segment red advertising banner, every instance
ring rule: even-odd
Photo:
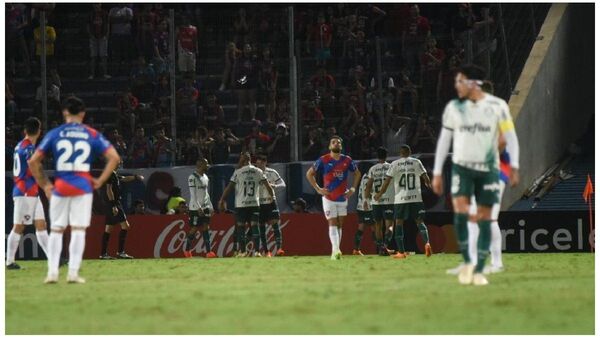
[[[160,215],[150,215],[146,216],[129,216],[128,220],[131,226],[127,239],[126,248],[127,253],[137,258],[178,257],[183,257],[183,246],[189,227],[187,217]],[[329,255],[331,251],[327,222],[322,214],[302,214],[291,213],[282,215],[281,228],[283,239],[283,247],[287,255]],[[217,214],[212,217],[210,227],[212,249],[220,257],[232,256],[233,248],[234,220],[233,214]],[[104,216],[94,216],[86,237],[85,258],[98,258],[100,254],[102,234],[104,227]],[[342,237],[342,253],[351,254],[353,247],[354,237],[357,227],[357,214],[349,214],[346,219]],[[428,226],[432,246],[439,248],[443,247],[446,240],[443,228],[436,226]],[[366,254],[375,254],[375,246],[370,230],[366,230],[361,243],[361,250]],[[204,242],[199,232],[193,246],[193,255],[198,256],[205,254]],[[275,253],[275,242],[272,229],[267,226],[267,235],[268,249]],[[109,252],[114,254],[117,249],[117,240],[119,228],[114,230],[109,247]],[[417,235],[416,238],[405,238],[405,241],[417,241],[418,250],[422,251],[423,245]],[[248,248],[252,249],[252,243],[248,243]]]

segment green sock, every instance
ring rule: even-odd
[[[260,224],[262,225],[259,225],[260,235],[261,246],[261,250],[267,251],[267,242],[266,231],[266,227],[264,224]]]
[[[486,259],[488,255],[491,241],[491,220],[478,220],[479,231],[479,235],[477,245],[478,250],[477,261],[475,272],[482,274]]]
[[[418,228],[424,242],[425,243],[429,243],[428,229],[424,223],[420,223],[419,225],[418,223]]]
[[[459,249],[463,257],[465,263],[470,263],[470,259],[468,247],[468,229],[467,225],[468,219],[468,214],[454,213],[454,225],[455,231],[457,238]]]
[[[210,234],[208,230],[204,230],[206,231],[203,231],[203,237],[206,249],[207,254],[208,253],[211,251]]]
[[[395,228],[395,236],[394,236],[396,243],[397,247],[397,251],[401,252],[405,252],[404,244],[403,241],[404,237],[403,226],[401,225],[396,225]]]
[[[362,238],[363,232],[362,230],[357,230],[354,239],[354,246],[355,250],[359,250],[360,248],[360,243]]]
[[[260,245],[260,238],[259,229],[258,225],[252,225],[251,227],[252,235],[252,239],[254,246],[254,251],[257,252],[259,251]]]
[[[245,253],[246,251],[246,241],[245,230],[244,226],[240,226],[242,227],[237,227],[238,233],[238,246],[239,250],[238,251]]]
[[[281,234],[279,222],[275,222],[272,227],[273,227],[273,230],[275,238],[276,247],[279,249],[282,247],[282,234]]]

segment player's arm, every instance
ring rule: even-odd
[[[200,210],[200,206],[197,199],[196,188],[196,182],[193,176],[190,176],[189,180],[188,178],[188,185],[190,193],[190,207],[192,207],[192,203],[196,203],[197,205],[195,206],[199,208],[197,209]]]
[[[93,179],[93,185],[94,189],[100,188],[108,179],[112,173],[117,167],[120,161],[120,157],[114,147],[110,146],[112,147],[107,148],[105,152],[104,151],[104,156],[107,162],[101,174],[97,179]]]
[[[317,184],[316,179],[315,177],[316,173],[315,169],[311,166],[308,170],[306,174],[306,177],[308,181],[318,194],[325,196],[326,195],[330,192],[326,189],[321,187]]]
[[[235,186],[235,182],[231,181],[230,181],[224,190],[221,197],[219,201],[219,209],[221,212],[225,211],[226,207],[225,203],[225,199],[228,197],[229,193],[233,190]]]
[[[143,176],[139,175],[135,175],[119,176],[119,180],[124,183],[128,183],[137,180],[143,180],[144,178]]]
[[[359,169],[357,167],[354,171],[353,186],[347,191],[345,195],[346,199],[347,199],[354,194],[354,193],[357,189],[358,185],[360,184],[361,176],[362,175]]]
[[[427,188],[432,189],[431,181],[427,173],[425,171],[420,177],[424,183],[424,184]]]
[[[391,182],[392,178],[393,177],[387,176],[386,177],[382,186],[380,190],[374,197],[375,201],[379,201],[381,197],[387,190]]]
[[[369,177],[367,181],[363,195],[363,198],[366,200],[370,200],[371,198],[372,192],[372,188],[374,180],[372,177]]]
[[[42,167],[42,161],[44,157],[44,153],[41,151],[36,151],[28,161],[28,164],[32,174],[39,187],[43,189],[48,199],[50,199],[53,185],[48,179],[44,173]]]
[[[286,186],[285,181],[280,177],[278,173],[277,174],[277,178],[272,186],[273,186],[274,190],[276,188],[285,188]]]
[[[106,186],[106,195],[112,210],[113,215],[117,215],[118,211],[116,204],[116,201],[113,189],[113,185],[111,183],[107,183]]]
[[[265,178],[264,180],[261,180],[260,183],[261,184],[267,189],[267,191],[271,197],[271,199],[274,195],[274,191],[273,188],[268,182]]]

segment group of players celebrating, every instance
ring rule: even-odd
[[[451,145],[453,149],[451,187],[455,229],[463,263],[447,273],[458,275],[459,284],[488,285],[484,272],[503,272],[500,229],[497,221],[502,193],[506,184],[517,185],[519,180],[518,170],[519,148],[513,121],[505,101],[492,95],[491,83],[484,81],[484,72],[480,67],[469,65],[460,68],[455,77],[455,88],[459,97],[448,103],[443,114],[442,129],[438,140],[432,182],[420,160],[412,157],[409,145],[402,145],[398,159],[388,164],[386,148],[378,148],[377,161],[362,178],[354,160],[342,153],[342,139],[334,135],[329,141],[329,153],[320,157],[307,171],[306,178],[316,192],[322,196],[324,215],[328,222],[332,261],[342,258],[340,246],[349,197],[353,195],[360,184],[357,208],[359,224],[355,237],[353,255],[362,255],[360,244],[365,227],[373,224],[377,253],[400,259],[408,257],[404,244],[404,223],[409,220],[414,221],[422,237],[426,256],[432,255],[428,232],[423,220],[425,211],[421,194],[421,182],[439,196],[443,195],[442,169]],[[29,118],[24,125],[25,138],[15,146],[13,174],[15,183],[13,190],[14,210],[13,228],[7,238],[7,269],[20,269],[15,262],[15,254],[26,224],[35,224],[37,241],[48,258],[48,270],[45,283],[57,283],[63,234],[67,225],[71,227],[67,283],[85,283],[79,274],[85,243],[85,233],[91,218],[93,191],[108,183],[104,199],[107,206],[107,218],[100,259],[111,259],[107,251],[111,230],[116,225],[120,225],[118,258],[132,259],[123,249],[129,227],[120,200],[119,183],[144,179],[140,176],[118,176],[115,170],[121,161],[117,152],[101,133],[82,123],[85,116],[85,105],[78,97],[70,96],[62,105],[64,124],[48,132],[36,148],[36,144],[41,134],[41,122],[35,118]],[[274,169],[267,167],[267,157],[259,155],[254,166],[249,153],[242,152],[238,165],[219,201],[219,208],[223,213],[227,208],[225,201],[231,192],[235,192],[235,213],[234,256],[247,257],[247,228],[251,231],[254,256],[284,255],[275,189],[284,188],[285,183]],[[191,199],[189,205],[190,228],[184,246],[184,255],[192,258],[192,244],[198,233],[202,234],[208,258],[217,257],[211,248],[209,226],[214,211],[209,194],[208,161],[199,158],[195,170],[188,178]],[[38,196],[38,186],[49,199],[51,230],[48,236],[42,205]],[[42,170],[42,160],[50,154],[54,157],[55,181],[51,183]],[[107,160],[100,176],[94,179],[90,173],[91,162],[101,155]],[[273,228],[276,250],[269,250],[266,237],[267,225]],[[393,234],[396,244],[396,252],[387,248]],[[492,266],[486,269],[485,262],[491,250]],[[353,172],[353,185],[348,189],[348,175]],[[322,175],[323,187],[317,184],[317,175]]]

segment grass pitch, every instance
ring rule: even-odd
[[[590,254],[504,254],[504,262],[507,269],[504,273],[489,276],[490,285],[484,287],[460,286],[455,276],[445,275],[445,269],[456,266],[460,256],[439,254],[427,259],[421,254],[402,261],[376,256],[344,256],[342,261],[332,261],[327,257],[296,257],[224,259],[152,259],[125,261],[84,260],[82,273],[89,283],[82,285],[68,285],[65,281],[66,269],[61,267],[61,279],[58,285],[42,285],[46,270],[46,261],[19,262],[25,270],[5,272],[6,334],[392,334],[594,334],[594,256]]]

